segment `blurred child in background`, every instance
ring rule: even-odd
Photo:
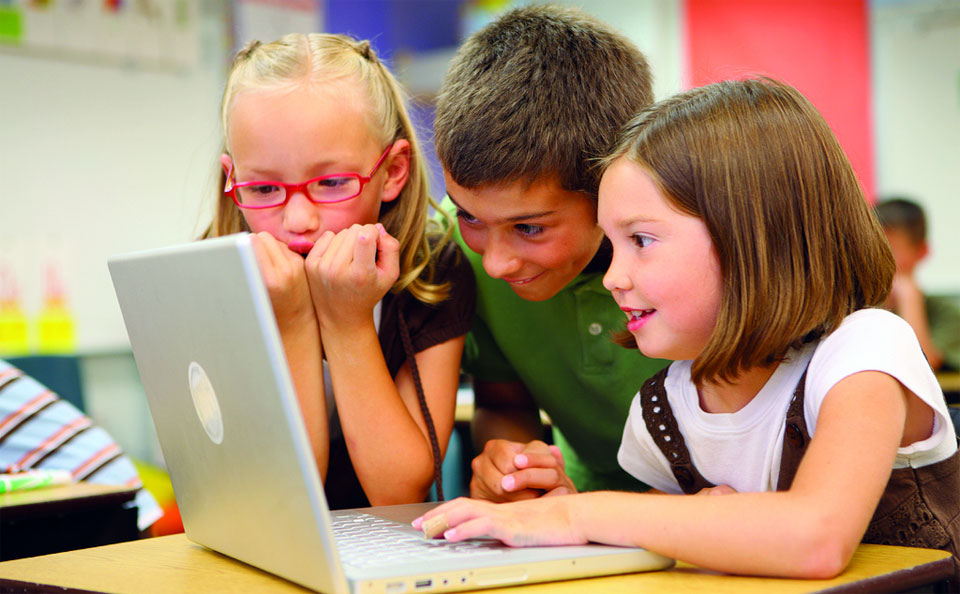
[[[947,297],[926,296],[918,284],[917,269],[929,253],[925,212],[920,205],[914,201],[900,197],[883,200],[875,205],[875,210],[892,249],[896,265],[896,269],[891,292],[886,304],[887,308],[906,320],[916,332],[928,361],[935,371],[942,369],[960,371],[960,309],[955,301]]]

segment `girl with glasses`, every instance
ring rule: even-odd
[[[221,111],[224,140],[220,194],[215,216],[204,237],[252,231],[258,262],[270,296],[311,444],[331,508],[422,502],[435,481],[441,498],[440,463],[452,430],[462,348],[474,308],[474,279],[468,263],[449,239],[449,228],[431,219],[425,164],[399,85],[366,42],[331,34],[291,34],[269,44],[251,43],[237,54],[226,84]]]

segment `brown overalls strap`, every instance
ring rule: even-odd
[[[670,464],[673,474],[684,493],[694,494],[705,488],[716,486],[701,475],[694,465],[667,398],[664,382],[668,369],[663,369],[645,382],[640,392],[643,417],[648,431]],[[803,394],[806,372],[797,384],[787,415],[780,474],[778,480],[778,490],[785,490],[789,488],[809,440],[803,412]]]
[[[863,543],[942,549],[953,553],[954,575],[950,584],[950,592],[960,591],[960,559],[957,546],[960,541],[960,450],[945,460],[918,468],[909,467],[892,469],[890,478],[862,540]],[[803,417],[803,392],[793,395],[797,403],[792,403],[787,418],[787,435],[785,439],[778,490],[786,490],[793,479],[810,438]],[[798,408],[801,433],[800,448],[791,443],[791,451],[788,456],[791,428],[791,413],[796,414]]]
[[[649,433],[670,464],[671,470],[684,493],[693,494],[704,488],[715,486],[701,475],[693,464],[672,412],[663,383],[667,375],[669,367],[663,369],[646,381],[640,391],[642,415]]]
[[[960,539],[960,449],[950,457],[934,464],[916,468],[893,468],[889,481],[863,538],[863,543],[920,547],[946,550],[952,553],[955,571],[949,588],[956,593],[960,584],[960,559],[957,552]],[[705,479],[694,466],[668,402],[663,384],[668,370],[664,369],[645,383],[641,391],[642,412],[648,430],[662,452],[671,463],[671,469],[684,493],[691,494],[714,485]],[[803,412],[806,371],[798,383],[788,409],[777,491],[789,490],[810,439]]]

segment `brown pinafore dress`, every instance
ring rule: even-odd
[[[954,572],[951,588],[955,592],[960,584],[960,562],[957,557],[960,540],[960,450],[945,460],[919,468],[894,468],[888,483],[862,541],[866,543],[930,548],[947,550],[953,554]],[[644,383],[640,393],[643,417],[648,431],[670,464],[672,472],[684,493],[691,494],[713,485],[700,474],[693,464],[668,401],[663,383],[668,372],[664,369]],[[806,371],[799,381],[788,409],[777,491],[784,491],[789,489],[810,439],[803,412]]]

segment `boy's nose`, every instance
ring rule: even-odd
[[[487,242],[482,257],[483,266],[488,275],[496,279],[507,277],[517,272],[521,269],[523,262],[511,249],[495,239],[492,239]]]

